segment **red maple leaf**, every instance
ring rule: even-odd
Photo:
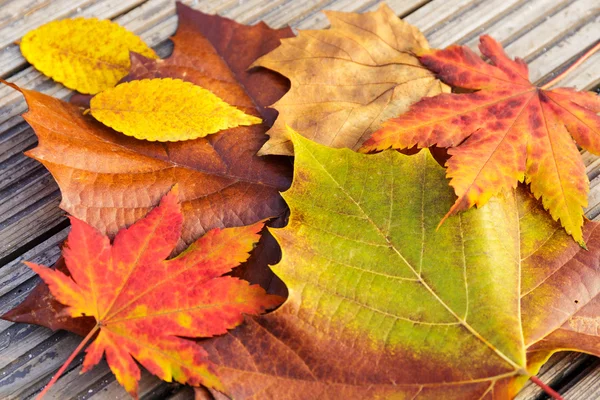
[[[108,237],[84,222],[71,216],[72,229],[63,252],[70,277],[59,271],[31,263],[25,263],[42,277],[57,300],[68,307],[62,312],[70,318],[90,316],[96,320],[96,325],[64,365],[63,370],[90,339],[99,333],[87,350],[83,365],[84,372],[96,365],[105,353],[109,366],[118,380],[132,396],[137,397],[137,383],[140,378],[140,371],[134,359],[163,380],[221,388],[221,383],[215,375],[204,348],[192,341],[184,338],[210,337],[224,333],[242,323],[244,314],[258,314],[281,303],[282,297],[266,294],[261,287],[230,276],[222,276],[247,259],[258,238],[264,222],[242,227],[211,230],[175,258],[165,260],[174,250],[181,235],[183,219],[175,188],[161,200],[160,205],[128,228],[118,232],[112,245]],[[50,387],[62,372],[61,369],[44,391]]]
[[[369,152],[391,148],[396,149],[437,146],[450,148],[447,173],[458,197],[448,214],[485,204],[489,198],[506,189],[515,188],[519,180],[529,183],[536,198],[542,198],[544,207],[582,245],[583,207],[587,206],[589,184],[584,165],[572,137],[583,147],[594,154],[600,154],[600,101],[596,94],[565,88],[551,90],[533,85],[529,80],[527,64],[521,59],[511,60],[505,53],[500,44],[488,36],[482,36],[480,46],[481,54],[490,59],[491,65],[485,62],[466,46],[452,46],[444,50],[433,50],[419,57],[422,63],[437,74],[440,79],[453,86],[478,91],[464,94],[442,94],[421,100],[406,113],[387,122],[365,142],[362,151]]]

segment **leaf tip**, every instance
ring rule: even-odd
[[[426,56],[430,55],[437,51],[438,50],[434,49],[420,47],[415,49],[414,48],[413,52],[421,62],[420,58]]]
[[[179,198],[179,193],[180,191],[179,184],[177,183],[173,185],[171,189],[168,193],[167,195],[170,195],[176,198],[177,201]]]
[[[436,227],[436,232],[437,232],[447,219],[453,214],[451,209],[440,221]]]
[[[180,189],[178,184],[174,184],[167,194],[166,194],[160,199],[159,206],[156,208],[166,209],[177,212],[177,213],[181,213],[181,207],[180,203],[179,198]]]
[[[23,261],[23,264],[30,268],[31,269],[35,272],[37,273],[36,269],[37,270],[39,270],[40,266],[34,263],[27,261]]]
[[[498,43],[494,38],[487,34],[483,34],[485,35],[481,35],[479,39],[481,43],[486,42],[488,42],[498,44]]]
[[[287,139],[291,141],[294,148],[294,153],[296,150],[296,146],[302,141],[303,137],[291,127],[290,126],[286,124],[285,127],[285,135]]]

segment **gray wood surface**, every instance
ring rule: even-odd
[[[511,56],[520,56],[528,62],[533,80],[543,83],[562,70],[600,38],[600,0],[388,0],[397,14],[418,27],[426,34],[432,47],[443,47],[453,43],[466,44],[475,48],[479,34],[489,33],[502,42]],[[27,109],[22,96],[4,85],[0,92],[0,312],[6,312],[22,300],[39,280],[20,261],[27,260],[50,265],[59,257],[58,245],[65,237],[69,229],[64,213],[58,207],[61,193],[49,173],[37,162],[24,156],[22,152],[36,145],[35,135],[19,115]],[[31,29],[51,20],[81,15],[112,19],[139,35],[165,57],[172,49],[168,37],[174,33],[177,24],[173,0],[0,0],[0,76],[21,86],[65,99],[71,94],[69,90],[41,75],[24,60],[14,42]],[[52,332],[45,328],[0,321],[0,399],[28,399],[40,391],[78,343],[78,337],[65,332]],[[329,24],[320,10],[325,9],[359,12],[375,9],[380,1],[365,0],[189,0],[183,2],[205,12],[217,13],[247,24],[264,21],[274,28],[290,24],[295,29],[323,29]],[[540,375],[542,380],[563,389],[566,399],[600,399],[600,360],[584,354],[559,353],[548,362]],[[49,394],[51,399],[128,399],[104,363],[80,377],[81,360],[80,356]],[[189,389],[176,384],[165,384],[145,373],[140,384],[140,394],[143,399],[185,399],[194,397]],[[561,86],[592,90],[600,84],[600,53],[597,53],[561,82]],[[586,214],[591,220],[600,216],[600,158],[583,152],[591,184],[590,203]],[[522,400],[544,398],[537,387],[529,384],[518,397]]]

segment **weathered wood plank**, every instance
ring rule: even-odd
[[[60,256],[60,245],[66,238],[69,229],[65,228],[41,243],[0,268],[0,296],[4,301],[4,296],[35,276],[31,269],[24,265],[22,261],[28,261],[44,265],[53,265]],[[3,300],[0,304],[0,314],[8,311]]]
[[[0,366],[7,374],[15,360],[29,358],[33,358],[35,353],[31,353],[39,344],[49,339],[54,333],[47,329],[30,325],[18,324],[14,324],[2,332],[1,341],[3,358],[0,361]],[[0,388],[0,395],[2,395],[6,381],[3,380],[3,384]],[[14,378],[10,377],[7,379],[11,380]]]
[[[442,48],[454,43],[461,43],[480,27],[500,19],[514,7],[518,5],[520,0],[490,0],[475,4],[456,17],[446,21],[443,25],[437,24],[429,31],[425,32],[432,47]],[[502,40],[502,38],[497,39]]]
[[[260,19],[264,14],[283,6],[287,2],[284,0],[273,0],[268,2],[259,0],[249,0],[237,5],[232,3],[233,7],[225,8],[218,12],[221,15],[238,20],[244,19],[248,21],[254,21]]]
[[[443,26],[449,21],[465,12],[477,2],[471,0],[456,0],[454,1],[432,1],[417,9],[409,15],[405,17],[406,21],[416,26],[426,34],[430,32],[437,26]],[[395,10],[402,2],[400,1],[388,3]]]
[[[46,197],[31,204],[27,203],[27,208],[8,219],[0,222],[0,243],[2,243],[2,253],[3,257],[12,253],[24,245],[24,237],[29,242],[42,235],[43,233],[56,227],[64,220],[65,212],[59,209],[60,197],[58,192],[54,192],[52,196]],[[49,175],[44,175],[47,180]],[[50,179],[48,184],[52,184]]]
[[[28,353],[16,359],[8,366],[2,369],[3,374],[0,383],[0,398],[17,399],[23,399],[35,393],[47,383],[48,379],[62,364],[81,340],[79,337],[63,332],[57,332],[47,339],[41,342],[33,349]],[[78,359],[80,363],[81,355]]]
[[[578,383],[568,388],[564,394],[564,399],[596,399],[600,398],[600,359],[596,359],[590,363],[589,367],[584,370],[580,373],[581,379],[576,381]]]
[[[500,20],[484,28],[465,43],[476,50],[479,40],[478,36],[481,34],[487,34],[493,37],[504,37],[503,42],[505,46],[524,35],[534,27],[538,25],[551,15],[567,6],[572,0],[563,0],[559,1],[553,0],[533,0],[520,4],[514,8]],[[544,13],[539,11],[544,9]]]
[[[168,398],[167,400],[184,400],[193,399],[194,397],[194,392],[192,388],[188,387],[183,387],[175,393],[169,397]],[[202,400],[200,399],[195,399],[198,400]]]
[[[329,23],[324,13],[320,10],[316,10],[293,25],[296,30],[313,29],[322,29],[328,27]],[[325,9],[330,10],[350,12],[362,12],[376,9],[380,6],[381,2],[376,2],[373,4],[366,7],[365,6],[364,2],[358,2],[350,0],[344,0],[342,1],[336,1],[328,5]],[[399,1],[385,2],[399,15],[404,16],[410,12],[427,3],[429,1],[419,0],[403,0]]]
[[[36,174],[31,174],[25,179],[21,179],[17,185],[11,185],[10,190],[5,190],[0,193],[0,215],[2,215],[5,221],[17,219],[29,205],[48,198],[52,196],[57,196],[58,187],[51,177],[42,169],[38,169]]]
[[[547,16],[540,16],[545,19],[539,24],[521,36],[520,40],[510,44],[506,48],[507,53],[522,58],[535,56],[539,53],[544,52],[544,48],[551,47],[554,42],[562,37],[567,35],[583,23],[582,22],[594,16],[598,10],[596,1],[592,0],[567,2],[567,6],[555,12],[551,7]],[[531,48],[537,50],[532,54]]]
[[[106,381],[107,383],[107,377],[109,376],[108,367],[105,360],[102,360],[98,367],[86,372],[86,378],[85,382],[80,382],[78,378],[82,371],[82,364],[77,365],[77,366],[69,371],[54,387],[51,393],[49,393],[47,398],[55,400],[74,399],[84,397],[88,398],[95,394],[95,389],[94,385],[101,384]]]

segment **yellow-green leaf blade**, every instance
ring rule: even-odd
[[[94,94],[113,86],[128,73],[130,64],[129,57],[130,50],[151,58],[158,58],[153,50],[134,34],[115,23],[108,20],[99,20],[95,18],[76,18],[50,22],[28,33],[22,38],[20,46],[23,56],[37,69],[46,75],[70,88],[86,94]]]
[[[167,79],[147,79],[125,83],[101,93],[92,99],[90,109],[93,116],[106,125],[129,136],[151,141],[179,141],[195,139],[227,129],[262,123],[260,118],[250,115],[227,103],[208,90],[194,84],[177,79],[165,78]]]
[[[597,322],[597,299],[600,294],[600,229],[590,221],[583,232],[591,250],[583,251],[525,190],[491,199],[485,206],[451,217],[436,231],[437,223],[455,198],[445,184],[444,171],[425,153],[409,157],[388,151],[371,157],[317,145],[292,133],[296,158],[294,184],[284,195],[292,211],[288,227],[272,231],[282,246],[283,260],[273,268],[290,289],[288,301],[276,312],[250,320],[228,336],[215,339],[207,350],[219,364],[219,373],[228,394],[240,399],[256,398],[264,392],[279,399],[295,399],[297,393],[317,393],[324,398],[432,398],[455,399],[510,398],[554,351],[567,348],[598,354],[597,336],[591,336],[590,323]]]
[[[425,364],[429,358],[439,359],[438,368],[447,362],[457,368],[457,376],[468,371],[469,360],[460,360],[465,351],[482,356],[480,375],[488,368],[500,373],[525,365],[524,347],[518,321],[518,295],[515,290],[519,278],[517,212],[513,204],[498,202],[478,213],[472,213],[450,220],[441,229],[435,230],[446,207],[453,199],[452,191],[445,187],[444,171],[426,151],[412,158],[392,151],[372,156],[361,155],[348,150],[332,150],[292,133],[296,158],[294,183],[284,197],[290,206],[291,216],[287,228],[272,231],[283,249],[282,263],[272,267],[294,293],[295,288],[302,287],[303,305],[319,311],[314,317],[345,333],[346,339],[370,342],[369,347],[398,352],[418,348],[422,350],[412,353],[412,362]],[[512,282],[516,285],[493,285],[497,281]],[[493,220],[497,230],[489,231]],[[457,339],[449,344],[448,337]]]
[[[454,399],[481,398],[486,391],[508,393],[511,380],[525,369],[525,347],[521,335],[519,305],[518,217],[514,201],[504,202],[493,200],[485,207],[451,218],[437,231],[437,224],[455,198],[447,184],[444,171],[427,152],[411,157],[392,151],[370,156],[321,146],[293,133],[295,160],[294,184],[284,195],[292,211],[287,228],[272,230],[282,248],[282,261],[272,268],[289,288],[289,298],[282,308],[243,327],[236,339],[219,344],[215,359],[226,360],[219,374],[229,394],[237,398],[250,398],[264,392],[281,399],[294,398],[287,377],[295,377],[294,390],[308,390],[330,399],[345,393],[347,398],[412,398],[420,391],[424,397]],[[261,383],[257,390],[244,380],[253,374],[245,372],[246,358],[237,364],[230,356],[249,353],[254,360],[260,352],[268,361],[291,366],[289,373],[260,363],[257,367]],[[251,343],[241,337],[254,338]]]

